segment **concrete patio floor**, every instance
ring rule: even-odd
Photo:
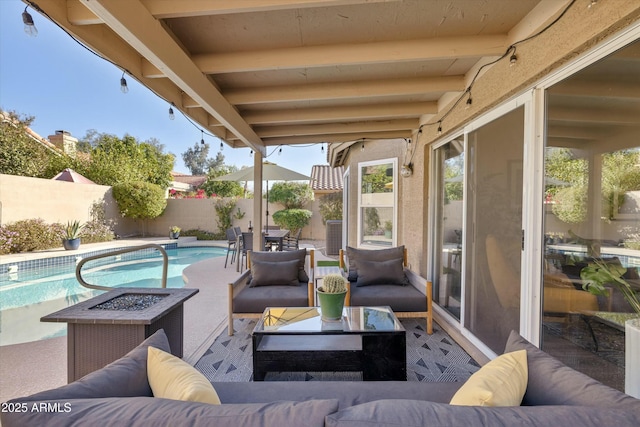
[[[225,330],[227,322],[227,285],[241,274],[236,271],[235,264],[224,267],[225,257],[218,257],[192,264],[182,272],[186,288],[198,288],[200,292],[184,303],[184,358],[188,363],[195,364],[220,333]],[[28,343],[0,346],[0,402],[67,384],[67,341],[65,336]],[[150,243],[168,243],[167,239],[150,238],[146,239],[125,240],[89,245],[83,245],[78,252],[107,248],[111,248]],[[225,241],[197,241],[182,238],[178,242],[179,246],[213,246],[228,247]],[[325,245],[323,241],[303,241],[301,247],[322,249]],[[15,261],[43,257],[43,253],[15,255]],[[61,250],[45,251],[45,257],[68,254]],[[315,260],[332,259],[323,255],[321,250],[315,250]]]

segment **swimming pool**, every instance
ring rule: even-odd
[[[66,324],[48,323],[39,322],[41,317],[66,307],[88,299],[103,292],[85,288],[78,283],[75,277],[75,263],[80,260],[76,258],[61,265],[24,269],[6,268],[4,273],[0,274],[0,346],[28,342],[66,335]],[[106,286],[121,287],[161,287],[162,259],[158,250],[147,250],[113,257],[107,257],[87,263],[83,269],[83,277],[88,283]],[[186,247],[182,248],[165,249],[169,259],[167,279],[167,288],[183,288],[182,270],[195,262],[226,255],[226,249],[217,247]]]

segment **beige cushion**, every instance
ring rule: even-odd
[[[148,347],[147,370],[148,380],[152,390],[154,397],[177,400],[190,401],[214,404],[220,404],[220,400],[214,388],[204,375],[187,363],[175,356],[153,347]]]
[[[504,354],[489,362],[478,371],[472,375],[453,397],[450,404],[468,406],[520,406],[527,387],[528,374],[526,349],[513,352]]]

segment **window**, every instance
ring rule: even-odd
[[[378,161],[359,163],[358,226],[359,246],[386,247],[395,246],[396,238],[396,200],[397,194],[395,186],[397,182],[397,159],[385,159]]]

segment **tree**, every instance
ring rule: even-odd
[[[223,166],[221,167],[209,169],[207,180],[200,188],[204,189],[209,197],[213,195],[220,197],[239,197],[243,195],[243,187],[238,182],[232,181],[214,181],[215,178],[226,175],[238,169],[234,166]]]
[[[27,131],[27,129],[34,119],[34,117],[20,116],[14,112],[9,112],[7,119],[0,122],[0,173],[4,174],[37,177],[44,177],[46,172],[50,157],[59,157],[61,154],[55,154],[34,140]]]
[[[158,185],[163,189],[167,188],[171,180],[170,172],[173,168],[174,158],[173,154],[163,154],[161,145],[154,143],[140,143],[132,136],[126,135],[121,139],[114,135],[104,133],[97,135],[91,144],[95,144],[90,153],[90,160],[85,163],[77,162],[76,170],[98,184],[113,186],[117,184],[132,181],[143,181]]]
[[[207,158],[209,151],[210,147],[208,143],[203,144],[195,143],[193,147],[188,148],[183,154],[182,152],[182,157],[186,167],[189,169],[192,175],[203,175],[205,172],[205,168],[207,165]]]
[[[312,189],[307,183],[289,182],[280,182],[274,184],[269,191],[269,201],[282,204],[287,209],[300,209],[304,207],[314,199]]]
[[[326,220],[338,220],[342,219],[343,211],[343,195],[342,191],[338,192],[323,195],[320,199],[319,206],[319,210],[322,217],[323,224],[326,224]]]

